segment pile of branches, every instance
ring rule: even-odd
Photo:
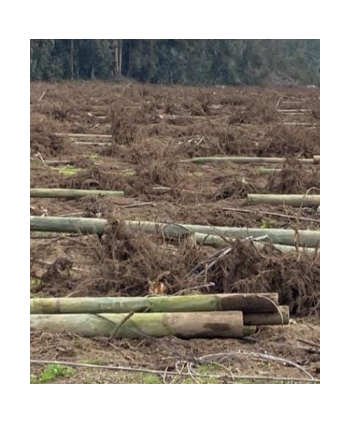
[[[288,158],[285,163],[281,171],[271,174],[268,181],[267,188],[269,193],[288,194],[305,194],[311,189],[320,189],[320,169],[319,167],[311,169],[303,167],[300,163],[297,158]]]

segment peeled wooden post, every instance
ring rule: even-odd
[[[105,142],[87,141],[74,141],[74,144],[81,145],[85,145],[100,146],[102,147],[109,146],[112,144],[109,142]]]
[[[77,160],[72,159],[68,159],[66,160],[63,159],[59,160],[45,160],[45,163],[48,165],[52,166],[69,165],[73,165],[77,163]],[[31,158],[30,160],[33,161],[35,161],[41,164],[43,163],[39,161],[39,160],[35,158]]]
[[[258,171],[260,175],[270,175],[275,173],[279,173],[283,170],[279,168],[266,168],[260,167]],[[314,170],[312,169],[306,169],[302,171],[307,173],[314,172]]]
[[[279,164],[283,164],[286,160],[285,158],[271,157],[250,157],[228,156],[214,156],[212,157],[197,157],[189,159],[186,159],[179,161],[184,163],[189,162],[193,163],[204,164],[212,162],[229,162],[241,164],[260,164],[264,163]],[[303,164],[313,164],[315,160],[311,159],[298,159],[299,162]]]
[[[94,134],[88,134],[70,133],[54,133],[54,135],[58,137],[77,138],[86,139],[90,138],[101,139],[111,139],[112,137],[112,135]]]
[[[279,306],[277,311],[275,307],[275,312],[267,313],[244,313],[243,317],[244,325],[252,326],[271,325],[289,325],[289,306]]]
[[[124,196],[124,192],[122,191],[95,190],[70,189],[51,188],[31,188],[30,191],[30,197],[35,198],[57,198],[76,199],[87,196],[99,196],[120,197]]]
[[[248,194],[247,199],[248,203],[255,204],[286,205],[297,207],[304,206],[308,207],[320,205],[320,195],[293,195],[271,194]]]
[[[146,221],[126,221],[123,223],[133,229],[152,234],[160,231],[166,238],[177,238],[191,235],[191,233],[196,233],[196,239],[201,242],[205,240],[207,244],[213,243],[213,245],[222,246],[227,244],[221,236],[228,238],[236,238],[259,237],[267,235],[271,243],[293,246],[295,242],[295,231],[290,229],[272,229],[250,228],[226,227],[214,227],[198,225],[180,224],[168,224]],[[43,217],[31,216],[31,231],[44,231],[74,233],[92,233],[103,234],[106,230],[108,224],[107,220],[94,218],[74,218],[52,217]],[[300,230],[299,237],[301,245],[313,247],[318,246],[320,239],[320,231]],[[211,238],[202,235],[212,235]]]
[[[105,233],[108,221],[104,219],[94,218],[73,218],[51,217],[46,217],[30,216],[30,230],[33,231],[56,232],[70,233],[97,234],[101,235]]]
[[[212,311],[229,311],[238,310],[246,313],[261,312],[274,312],[278,303],[278,293],[247,294],[222,294],[171,296],[153,297],[130,297],[66,298],[34,298],[30,299],[30,314],[89,313],[118,313],[141,312],[189,312]]]
[[[221,246],[226,244],[221,236],[228,238],[244,238],[251,237],[255,238],[265,236],[267,236],[270,241],[275,244],[294,246],[295,242],[295,231],[290,229],[271,229],[235,227],[211,226],[189,224],[161,223],[146,221],[125,221],[125,225],[132,227],[146,233],[153,233],[160,231],[167,237],[177,238],[190,233],[196,233],[197,240],[202,240],[198,233],[215,236],[211,240]],[[314,247],[319,245],[320,237],[320,231],[308,230],[299,230],[299,236],[300,242],[302,246]]]
[[[228,311],[226,312],[153,313],[134,314],[127,319],[128,314],[85,314],[31,315],[30,320],[31,329],[44,332],[55,333],[66,332],[75,333],[85,337],[108,337],[114,335],[121,338],[163,337],[172,335],[183,338],[243,338],[243,314],[239,311]]]
[[[194,233],[192,236],[193,240],[198,244],[202,245],[211,246],[217,248],[228,246],[230,242],[233,242],[237,239],[224,238],[214,235],[208,235],[201,233]],[[300,252],[312,254],[315,254],[315,248],[310,248],[302,247],[297,250],[295,246],[284,245],[278,244],[271,245],[277,250],[283,253],[293,253]],[[252,243],[259,251],[263,251],[266,247],[267,244],[264,242],[259,242],[253,241]]]

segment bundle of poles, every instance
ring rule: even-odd
[[[96,298],[35,298],[30,300],[30,324],[32,330],[53,333],[68,332],[78,334],[84,337],[105,337],[134,338],[176,336],[182,338],[241,338],[254,334],[257,326],[272,325],[289,325],[289,306],[279,306],[278,293],[244,294],[232,294],[194,295],[150,297],[118,297]]]

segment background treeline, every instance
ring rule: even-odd
[[[100,39],[33,39],[30,43],[30,74],[32,80],[52,80],[72,78],[77,79],[105,79],[122,77],[133,78],[142,82],[192,84],[254,84],[258,85],[277,84],[312,84],[319,85],[320,49],[320,41],[315,39],[301,40],[285,40],[281,39],[271,40],[192,40],[170,39],[151,40],[145,39],[114,40]]]

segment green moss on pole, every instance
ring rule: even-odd
[[[52,314],[67,313],[71,314],[78,313],[118,313],[141,312],[189,312],[212,311],[231,311],[235,310],[242,311],[246,313],[261,312],[274,312],[278,303],[278,293],[262,293],[260,294],[222,294],[171,296],[153,297],[105,297],[91,298],[87,297],[83,298],[34,298],[30,299],[30,314]]]
[[[90,314],[31,315],[30,320],[31,329],[38,331],[53,333],[68,332],[78,334],[85,337],[109,337],[113,335],[123,338],[162,337],[173,335],[183,338],[243,338],[243,314],[239,311],[227,311],[225,312],[151,313],[135,314],[128,318],[126,314],[100,314],[96,315]]]

